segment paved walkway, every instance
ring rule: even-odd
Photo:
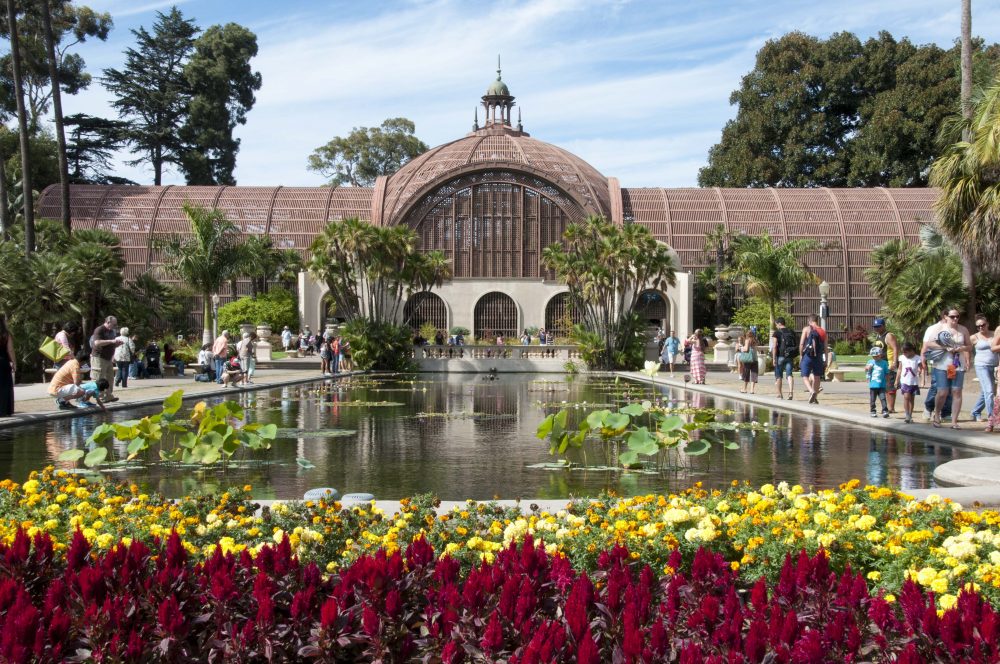
[[[193,380],[193,374],[189,373],[184,377],[137,379],[130,379],[128,388],[115,388],[114,393],[121,400],[107,405],[109,411],[158,403],[178,389],[183,389],[185,399],[223,394],[238,390],[213,383],[200,383]],[[76,415],[76,411],[56,409],[53,397],[49,396],[47,382],[15,385],[15,415],[0,419],[0,429],[25,423],[72,417]],[[257,369],[253,385],[238,388],[242,390],[257,390],[311,381],[320,378],[318,358],[290,358],[269,363],[270,368]]]
[[[896,414],[887,419],[870,417],[867,385],[863,382],[824,382],[818,405],[807,403],[808,395],[800,378],[796,376],[794,400],[777,400],[773,374],[762,376],[756,394],[741,394],[743,383],[735,373],[711,371],[707,375],[706,386],[683,382],[684,374],[678,370],[673,378],[667,371],[657,374],[654,379],[637,372],[619,372],[624,376],[638,381],[678,387],[797,413],[833,419],[865,427],[901,433],[933,441],[965,446],[1000,454],[1000,433],[985,433],[983,423],[973,422],[969,413],[979,393],[978,382],[967,381],[958,431],[944,425],[938,429],[923,419],[923,392],[915,405],[915,420],[909,424],[903,422],[901,394],[897,395]],[[986,456],[948,462],[936,468],[934,474],[936,481],[951,488],[908,492],[921,497],[930,493],[937,493],[968,505],[975,502],[992,507],[1000,507],[1000,456]]]

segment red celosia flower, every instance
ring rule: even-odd
[[[589,628],[578,641],[577,652],[576,651],[577,664],[600,664],[601,660],[599,651]]]
[[[489,654],[493,654],[498,652],[504,641],[503,636],[503,630],[497,613],[493,612],[488,623],[482,639],[480,641],[480,645],[483,650]]]
[[[172,594],[161,602],[158,609],[158,618],[159,624],[165,634],[172,637],[178,638],[183,636],[186,630],[186,622],[177,600]]]
[[[362,619],[362,627],[365,634],[369,637],[374,639],[378,636],[381,626],[381,620],[377,612],[370,606],[366,605],[363,610]]]

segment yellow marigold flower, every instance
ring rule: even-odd
[[[936,593],[941,594],[947,591],[948,587],[948,583],[946,579],[938,578],[930,583],[930,588]]]
[[[89,491],[82,487],[75,489],[74,495],[78,499],[83,500],[89,497],[90,495]]]
[[[916,574],[916,580],[920,585],[927,586],[937,578],[937,570],[931,567],[924,567]]]
[[[37,493],[41,483],[34,479],[30,479],[22,485],[22,489],[24,493],[31,495]]]
[[[775,493],[775,488],[773,484],[767,483],[760,487],[760,492],[765,496],[770,496]]]
[[[881,572],[877,571],[870,571],[866,576],[869,580],[874,581],[879,581],[881,578]]]
[[[480,553],[480,560],[485,562],[488,564],[493,564],[495,557],[493,553],[489,551],[485,551]]]
[[[63,503],[67,501],[69,497],[65,494],[61,493],[57,495],[55,499],[57,503]]]
[[[59,526],[59,521],[56,519],[50,519],[45,521],[43,525],[44,529],[49,531],[54,530]]]
[[[96,539],[96,545],[100,548],[109,548],[114,540],[114,538],[111,534],[107,533],[103,533],[98,535]]]
[[[740,567],[740,563],[737,561],[731,561],[730,566],[732,571],[738,571]]]
[[[822,533],[817,538],[818,543],[825,547],[829,547],[836,539],[836,535],[832,533]]]
[[[876,525],[877,521],[873,516],[866,514],[857,519],[854,523],[855,528],[864,531],[869,530]]]

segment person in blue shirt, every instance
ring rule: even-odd
[[[78,397],[77,406],[79,408],[98,406],[103,411],[107,410],[99,395],[108,388],[108,380],[102,378],[96,381],[90,381],[81,383],[79,387],[81,391]],[[95,403],[90,403],[92,398]]]
[[[872,347],[869,353],[871,357],[866,366],[866,374],[869,386],[870,406],[871,417],[877,417],[876,406],[876,397],[880,398],[883,418],[889,418],[886,396],[887,390],[887,383],[889,368],[888,363],[884,356],[882,348],[878,347]]]
[[[674,373],[674,366],[675,360],[680,350],[680,341],[672,329],[669,335],[664,341],[661,354],[661,363],[669,366],[670,373],[672,377]]]

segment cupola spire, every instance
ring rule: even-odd
[[[511,113],[515,97],[511,95],[508,87],[502,80],[502,73],[500,65],[500,57],[498,53],[497,79],[491,83],[482,99],[486,115],[484,122],[485,127],[496,125],[511,127]]]

